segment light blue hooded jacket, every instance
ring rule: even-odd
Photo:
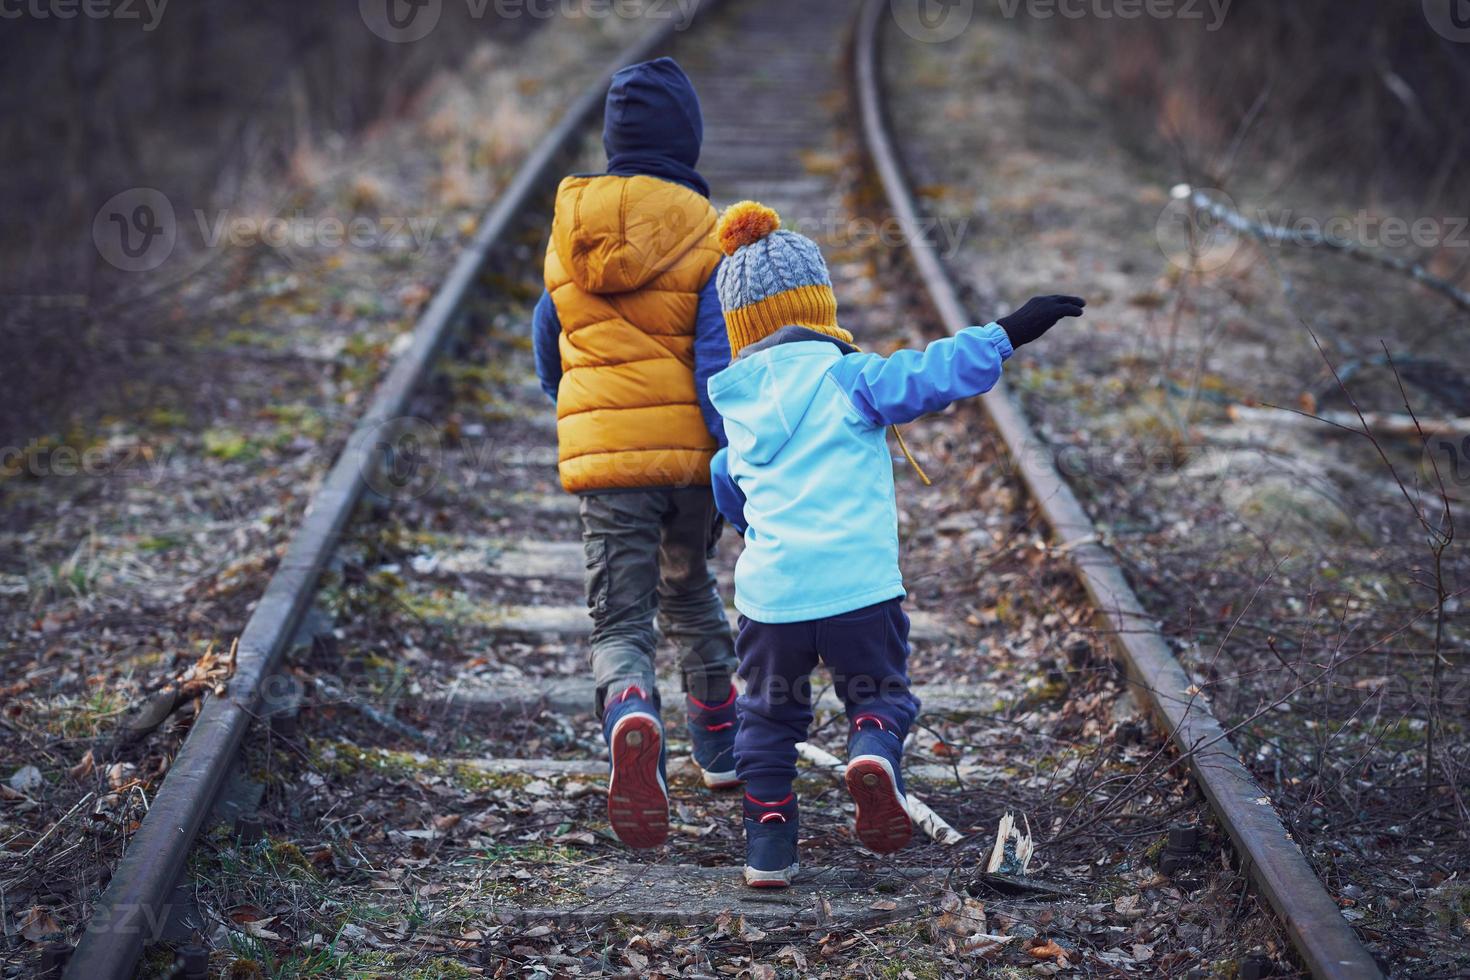
[[[756,622],[778,624],[825,618],[905,595],[899,564],[893,461],[886,440],[886,426],[908,422],[960,399],[989,391],[998,381],[1013,348],[1002,327],[994,324],[969,328],[918,351],[900,351],[885,359],[805,328],[790,326],[743,350],[736,361],[710,379],[707,391],[723,420],[730,445],[712,460],[712,485],[719,510],[744,535],[745,547],[737,563],[735,606]]]

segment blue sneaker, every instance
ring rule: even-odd
[[[658,707],[642,688],[635,685],[607,699],[603,724],[611,759],[610,781],[608,791],[608,815],[613,831],[625,844],[638,849],[655,848],[665,843],[669,829],[669,802],[664,769],[663,734]]]
[[[705,785],[712,789],[728,789],[739,785],[741,781],[737,775],[734,750],[738,719],[736,709],[736,692],[732,685],[727,699],[717,705],[710,705],[686,695],[689,734],[692,746],[691,758],[701,773]]]
[[[862,715],[854,719],[849,742],[849,759],[845,776],[848,789],[856,804],[856,834],[863,845],[873,852],[883,854],[894,852],[905,846],[912,838],[913,824],[907,810],[901,773],[902,742],[897,733],[889,730],[881,719],[873,715]]]
[[[798,848],[799,817],[796,797],[790,793],[782,800],[772,803],[761,802],[747,792],[744,803],[744,825],[747,842],[747,854],[743,880],[751,888],[788,888],[799,869]]]

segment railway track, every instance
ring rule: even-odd
[[[130,977],[146,948],[145,973],[166,968],[176,946],[186,975],[208,959],[254,961],[266,975],[483,968],[484,972],[718,972],[719,965],[877,973],[896,965],[944,972],[1001,958],[1173,976],[1264,950],[1284,965],[1283,936],[1315,976],[1379,975],[1181,672],[1068,488],[1035,453],[1019,453],[1019,484],[1000,457],[1034,442],[1004,391],[985,399],[990,436],[974,410],[947,413],[914,426],[915,449],[938,479],[933,490],[900,479],[900,518],[915,627],[913,673],[926,709],[909,757],[909,786],[957,830],[958,844],[924,840],[885,860],[856,849],[846,795],[818,768],[803,777],[806,873],[788,893],[755,895],[738,887],[739,799],[711,794],[671,756],[672,842],[655,855],[630,852],[608,835],[599,790],[605,769],[584,668],[585,615],[575,502],[556,488],[553,415],[535,384],[523,327],[538,280],[546,195],[559,172],[598,167],[586,126],[601,102],[598,85],[573,106],[528,161],[440,291],[331,472],[241,637],[236,672],[223,696],[209,698],[65,969],[68,978]],[[704,170],[720,203],[759,198],[827,247],[844,323],[871,350],[914,343],[908,324],[930,322],[950,331],[968,323],[907,188],[883,120],[877,56],[887,3],[810,0],[799,5],[757,0],[705,7],[688,33],[657,32],[621,56],[627,62],[667,49],[691,70],[706,104]],[[1002,813],[1028,813],[1047,862],[1031,891],[981,875]],[[879,220],[890,204],[915,266],[896,266],[861,220]],[[413,447],[419,469],[398,480],[374,467],[375,446]],[[829,696],[812,743],[840,743]],[[725,596],[738,540],[726,537],[719,566]],[[1136,720],[1133,699],[1161,726],[1154,736]],[[1172,766],[1166,736],[1189,764]]]

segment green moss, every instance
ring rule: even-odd
[[[469,978],[482,977],[483,973],[479,971],[473,971],[459,962],[441,957],[437,957],[421,967],[397,975],[407,980],[469,980]]]
[[[272,840],[269,846],[270,858],[275,865],[293,875],[304,874],[314,878],[317,877],[315,868],[296,844]]]
[[[456,763],[448,768],[447,774],[458,786],[473,792],[483,792],[487,790],[505,788],[519,788],[531,780],[532,776],[523,772],[492,771],[466,763]]]
[[[203,447],[206,454],[214,458],[229,461],[252,459],[259,455],[259,448],[252,443],[247,436],[235,430],[221,427],[207,430],[203,435]]]

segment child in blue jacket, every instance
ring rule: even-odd
[[[724,421],[728,444],[711,462],[715,501],[746,542],[735,573],[735,605],[742,615],[736,649],[746,688],[738,703],[741,721],[735,747],[737,774],[745,783],[746,883],[754,887],[786,887],[797,870],[796,748],[813,719],[809,676],[820,660],[828,666],[850,722],[846,784],[857,804],[856,835],[868,849],[882,854],[902,848],[912,836],[901,774],[902,745],[920,706],[907,683],[908,620],[903,610],[893,470],[885,430],[994,387],[1015,347],[1038,338],[1063,317],[1083,315],[1084,300],[1068,296],[1038,297],[1007,318],[888,358],[856,350],[851,334],[837,325],[835,295],[817,244],[780,226],[776,212],[748,201],[727,210],[716,233],[727,256],[717,275],[734,362],[709,381],[709,397]]]

